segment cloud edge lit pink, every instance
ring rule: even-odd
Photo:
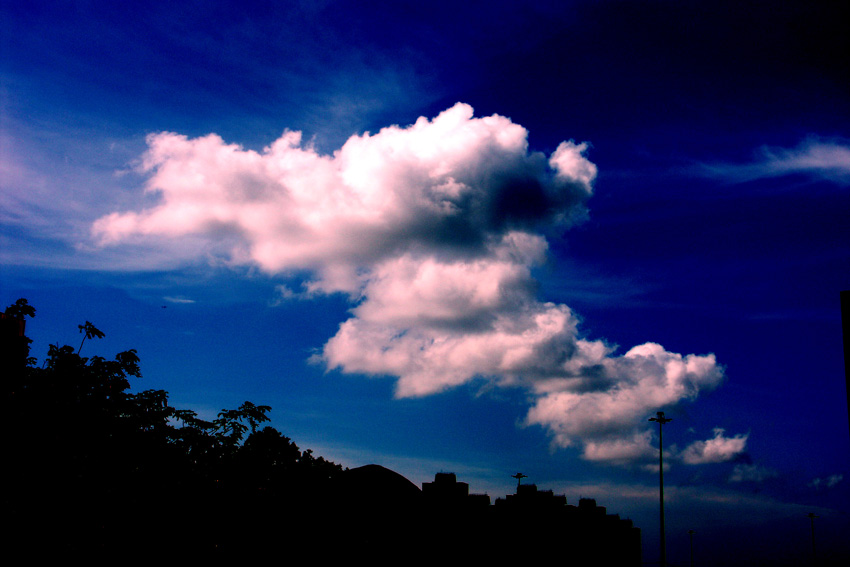
[[[532,269],[547,259],[546,231],[563,230],[585,219],[598,168],[585,156],[589,144],[564,141],[548,156],[528,149],[528,131],[501,115],[475,118],[471,106],[459,103],[430,120],[423,117],[408,127],[390,126],[374,134],[355,135],[330,156],[302,143],[300,132],[288,131],[261,152],[227,143],[215,134],[193,139],[174,133],[151,134],[140,168],[147,177],[146,189],[158,202],[139,212],[115,212],[95,220],[91,232],[101,247],[157,239],[203,241],[205,249],[232,264],[255,267],[284,279],[293,273],[312,273],[305,294],[347,293],[353,301],[351,316],[324,345],[320,358],[329,368],[348,373],[395,377],[397,397],[429,396],[472,382],[522,389],[529,394],[530,406],[525,425],[546,428],[555,447],[582,446],[584,459],[619,464],[646,463],[651,453],[646,414],[692,400],[721,384],[725,374],[713,355],[675,354],[654,343],[639,344],[620,356],[605,341],[586,339],[579,330],[577,317],[567,305],[538,300]],[[746,437],[735,436],[731,445],[721,433],[684,453],[685,464],[730,460],[745,449]]]

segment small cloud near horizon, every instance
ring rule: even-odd
[[[815,478],[810,482],[808,486],[817,490],[824,489],[829,489],[834,487],[838,484],[843,481],[843,474],[834,474],[824,478]]]
[[[181,304],[191,304],[196,303],[196,300],[183,297],[165,296],[163,300],[170,303]]]

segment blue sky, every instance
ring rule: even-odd
[[[707,560],[802,559],[809,549],[807,512],[816,511],[822,553],[849,553],[839,535],[849,526],[850,446],[838,292],[850,288],[850,108],[847,41],[836,6],[826,2],[535,2],[531,3],[189,2],[2,2],[0,116],[0,291],[7,305],[24,296],[38,309],[28,328],[40,360],[51,343],[78,344],[77,324],[91,320],[107,337],[85,346],[91,355],[138,349],[144,377],[133,387],[166,389],[173,405],[209,415],[247,400],[272,406],[272,424],[298,444],[343,465],[382,464],[420,484],[447,470],[493,498],[512,492],[514,472],[569,498],[592,497],[643,528],[645,561],[657,560],[657,436],[647,419],[662,410],[675,420],[664,430],[669,561],[687,561],[687,529],[696,529]]]

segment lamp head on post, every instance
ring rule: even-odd
[[[657,422],[660,424],[658,425],[663,425],[672,421],[672,418],[668,418],[664,417],[664,412],[660,411],[658,412],[657,413],[657,417],[651,418],[649,418],[649,421],[653,422]]]

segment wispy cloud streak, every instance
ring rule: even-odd
[[[735,182],[747,182],[759,179],[780,177],[795,174],[807,175],[815,179],[827,181],[844,186],[850,185],[850,145],[840,141],[825,141],[815,138],[809,138],[793,149],[775,148],[762,148],[752,163],[736,164],[711,164],[701,166],[699,170],[701,175],[723,179]]]

